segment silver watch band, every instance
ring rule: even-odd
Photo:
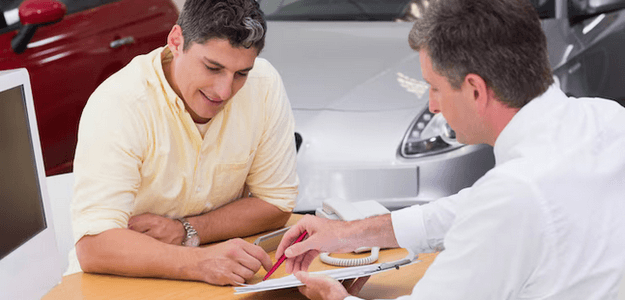
[[[179,218],[178,221],[181,222],[186,232],[185,238],[183,240],[182,245],[187,246],[198,246],[199,244],[199,237],[197,232],[194,227],[190,224],[186,218]]]

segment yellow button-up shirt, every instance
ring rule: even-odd
[[[291,211],[295,205],[298,183],[294,137],[294,121],[290,105],[280,76],[269,62],[261,58],[257,58],[245,84],[238,92],[211,121],[203,138],[183,103],[165,79],[160,55],[165,48],[159,48],[146,55],[136,57],[128,65],[105,81],[90,97],[81,117],[74,166],[75,181],[72,208],[72,220],[75,242],[85,235],[94,235],[113,228],[126,228],[130,216],[148,212],[173,218],[205,213],[236,200],[249,193],[285,211]]]

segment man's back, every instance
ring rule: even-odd
[[[413,291],[413,299],[581,299],[616,299],[617,287],[625,260],[625,217],[625,199],[623,195],[625,174],[625,110],[615,103],[597,99],[568,99],[559,89],[552,87],[544,94],[533,100],[519,111],[498,138],[495,147],[496,166],[471,187],[460,192],[454,199],[457,204],[456,216],[444,240],[444,249]]]
[[[526,208],[539,210],[542,242],[535,244],[534,253],[540,256],[520,295],[536,290],[536,296],[558,299],[605,299],[605,293],[613,293],[615,298],[620,275],[625,264],[625,217],[625,161],[625,110],[614,102],[600,99],[579,99],[567,98],[558,90],[551,89],[542,96],[532,101],[515,116],[502,133],[495,145],[496,158],[501,172],[524,183],[535,197],[527,202],[538,204]]]

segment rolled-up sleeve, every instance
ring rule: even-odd
[[[138,124],[140,119],[137,115],[135,109],[126,103],[116,100],[117,96],[104,90],[91,97],[82,114],[79,128],[78,141],[74,163],[75,184],[72,205],[72,216],[75,242],[85,235],[94,235],[115,228],[126,228],[128,220],[132,211],[134,200],[141,181],[140,170],[142,158],[142,144],[145,140],[145,132]]]
[[[268,78],[267,83],[266,94],[262,96],[265,102],[264,121],[264,128],[254,160],[247,178],[247,184],[251,193],[256,197],[274,205],[284,211],[292,211],[296,203],[299,181],[296,171],[296,153],[294,135],[294,120],[290,104],[282,81],[278,73],[269,63],[265,62],[263,67],[268,69],[272,76]]]

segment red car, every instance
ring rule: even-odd
[[[27,68],[30,77],[47,176],[71,171],[77,137],[78,122],[83,108],[89,96],[102,81],[125,65],[137,55],[146,53],[165,44],[167,35],[178,18],[178,9],[172,0],[3,0],[0,5],[0,70],[20,68]]]

